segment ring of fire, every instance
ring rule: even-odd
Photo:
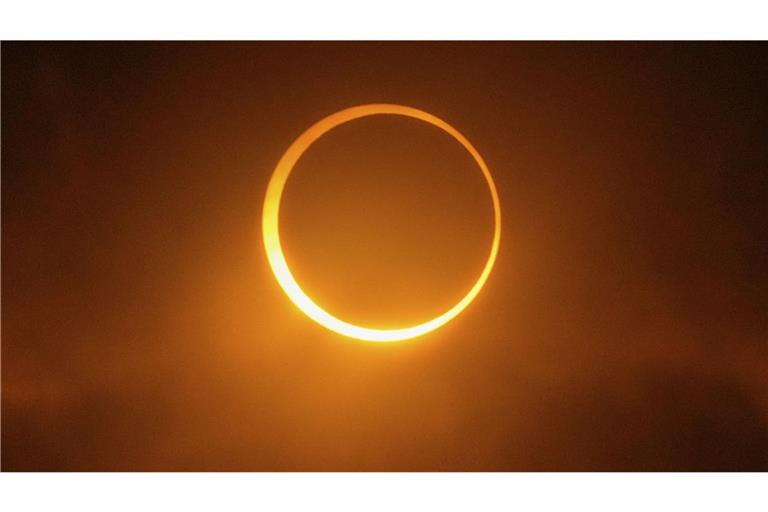
[[[280,286],[297,307],[310,318],[328,329],[344,336],[372,342],[393,342],[420,336],[441,327],[462,312],[475,298],[489,277],[499,249],[501,214],[497,190],[489,170],[480,154],[460,132],[444,121],[426,112],[410,107],[393,104],[369,104],[344,109],[328,116],[314,124],[297,138],[281,157],[273,173],[267,189],[264,205],[262,223],[263,239],[269,264]],[[438,127],[449,134],[462,145],[472,156],[485,177],[491,196],[494,213],[494,231],[490,251],[482,272],[472,287],[460,301],[439,316],[420,324],[394,329],[374,329],[348,323],[330,314],[313,301],[301,288],[288,267],[280,242],[279,225],[279,212],[281,197],[289,175],[302,154],[320,137],[335,127],[352,120],[373,115],[398,115],[417,119]]]

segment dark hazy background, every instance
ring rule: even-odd
[[[2,43],[2,466],[4,470],[768,470],[768,45],[725,43]],[[311,322],[286,298],[271,275],[261,246],[260,215],[266,184],[280,155],[300,132],[322,117],[345,107],[372,102],[402,103],[431,112],[459,128],[485,157],[499,188],[503,216],[502,249],[488,284],[465,312],[444,328],[411,342],[381,345],[345,339]],[[281,219],[288,259],[305,288],[332,312],[351,320],[384,326],[424,320],[456,300],[479,272],[491,236],[491,211],[481,175],[460,146],[436,129],[413,120],[376,116],[340,127],[310,149],[288,182]]]

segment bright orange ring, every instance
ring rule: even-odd
[[[292,301],[309,317],[323,326],[342,335],[366,341],[387,342],[404,340],[425,334],[445,324],[462,312],[474,299],[487,280],[495,261],[499,249],[501,216],[498,194],[490,172],[480,154],[460,132],[444,121],[426,112],[414,108],[393,104],[369,104],[345,109],[328,116],[313,125],[298,137],[286,151],[276,166],[267,189],[262,218],[263,239],[269,263],[279,284]],[[467,294],[456,304],[440,315],[426,322],[408,327],[392,329],[373,329],[348,323],[328,313],[313,301],[301,288],[293,276],[286,262],[281,245],[278,225],[280,200],[287,180],[296,163],[309,146],[328,131],[346,122],[363,117],[383,114],[400,115],[421,120],[440,128],[460,142],[472,156],[482,171],[490,191],[494,212],[494,234],[489,256],[479,277]]]

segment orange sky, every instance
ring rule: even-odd
[[[765,44],[415,43],[4,43],[2,47],[2,464],[8,470],[768,470],[768,299],[767,206],[768,52]],[[480,150],[496,180],[502,204],[502,246],[490,280],[469,308],[445,327],[412,342],[384,346],[345,339],[308,320],[283,294],[269,270],[261,243],[260,214],[270,173],[290,142],[313,122],[344,107],[373,102],[401,103],[428,111],[457,127]],[[382,324],[422,319],[456,300],[476,276],[487,252],[492,226],[485,184],[463,148],[435,129],[412,120],[373,118],[351,122],[318,141],[298,164],[282,204],[286,254],[300,282],[330,309],[360,321]]]

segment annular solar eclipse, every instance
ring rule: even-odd
[[[418,109],[396,104],[367,104],[341,110],[318,121],[299,136],[287,149],[277,164],[267,188],[262,221],[263,239],[269,264],[280,286],[296,306],[311,319],[328,329],[344,336],[371,342],[395,342],[423,335],[441,327],[461,313],[476,297],[490,275],[499,250],[501,214],[497,190],[488,167],[480,154],[464,135],[440,118]],[[492,200],[494,223],[493,238],[486,262],[479,276],[467,293],[454,305],[439,315],[422,323],[393,329],[376,329],[350,323],[330,314],[306,294],[294,277],[288,265],[280,242],[279,221],[280,204],[283,191],[292,170],[305,151],[317,140],[332,129],[349,121],[375,115],[395,115],[409,117],[428,123],[441,129],[450,135],[469,152],[483,174]]]

